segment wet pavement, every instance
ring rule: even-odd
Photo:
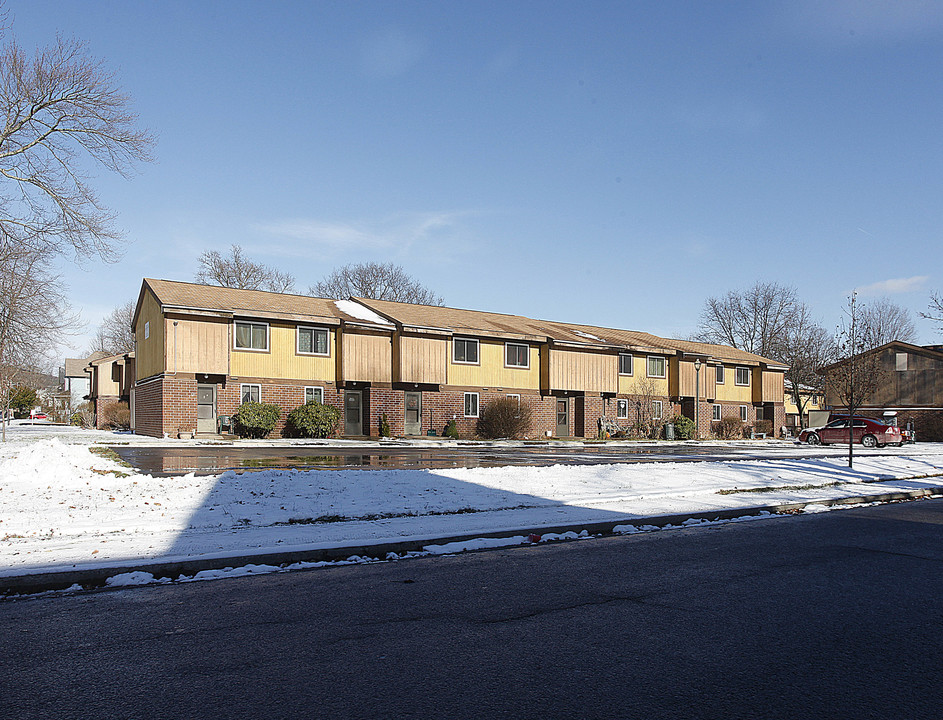
[[[797,448],[783,447],[781,452],[757,451],[756,447],[639,446],[591,447],[581,446],[569,447],[549,446],[517,447],[445,446],[438,448],[402,446],[382,447],[298,446],[239,447],[222,445],[202,445],[175,447],[133,446],[111,446],[111,449],[141,473],[153,475],[215,474],[228,470],[241,471],[266,468],[333,469],[357,467],[365,469],[420,469],[464,467],[543,466],[562,464],[584,465],[591,464],[768,459],[793,459],[808,455]],[[822,451],[807,454],[821,457]]]

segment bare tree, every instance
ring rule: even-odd
[[[790,327],[786,329],[778,358],[789,367],[784,374],[784,378],[790,387],[789,392],[798,410],[801,425],[810,396],[808,390],[812,390],[820,393],[824,392],[823,377],[817,372],[834,358],[834,339],[827,330],[816,322],[807,306],[799,304]]]
[[[49,352],[77,327],[79,320],[70,309],[59,277],[50,269],[51,251],[22,247],[15,251],[8,249],[1,261],[4,272],[0,272],[0,394],[7,398],[10,388],[26,373],[35,372],[50,362]],[[4,412],[2,438],[6,439],[6,412]]]
[[[243,253],[242,247],[233,243],[228,255],[224,256],[216,250],[202,252],[198,260],[200,267],[195,277],[197,282],[231,288],[258,290],[280,293],[289,293],[294,291],[294,276],[269,266],[249,260]]]
[[[351,297],[359,297],[425,305],[442,306],[443,302],[441,297],[409,276],[402,267],[389,263],[377,263],[370,262],[345,265],[336,269],[329,275],[309,288],[308,293],[313,296],[337,299],[347,299]]]
[[[834,342],[834,362],[823,369],[825,388],[830,399],[837,400],[837,404],[847,408],[849,419],[849,467],[853,467],[853,419],[856,413],[874,394],[877,389],[886,381],[888,372],[882,365],[880,353],[869,352],[879,345],[874,342],[873,328],[861,323],[861,310],[857,304],[856,293],[852,293],[845,309],[845,316]]]
[[[135,310],[135,302],[129,301],[113,310],[111,314],[104,319],[96,331],[91,344],[86,354],[90,355],[96,351],[103,351],[111,355],[127,353],[134,350],[134,336],[132,330],[132,322]]]
[[[936,293],[932,293],[930,297],[930,303],[928,307],[928,312],[920,312],[919,315],[923,318],[930,320],[938,324],[940,330],[943,331],[943,295]]]
[[[744,291],[731,291],[721,298],[711,297],[705,302],[695,340],[727,345],[766,357],[778,358],[782,351],[782,342],[788,331],[794,324],[801,307],[795,288],[767,282],[758,282]]]
[[[913,344],[917,342],[917,332],[910,311],[903,307],[892,302],[885,297],[868,304],[863,304],[859,310],[861,324],[864,334],[875,347],[897,340]]]
[[[28,247],[56,255],[67,254],[78,260],[95,256],[111,261],[118,256],[119,233],[113,226],[114,216],[103,205],[88,183],[91,167],[86,158],[126,177],[137,162],[149,160],[154,140],[149,133],[136,127],[138,118],[130,111],[130,100],[101,62],[88,57],[81,41],[61,39],[29,56],[12,38],[0,48],[0,112],[3,118],[0,136],[0,212],[0,248]]]

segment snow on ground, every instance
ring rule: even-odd
[[[943,462],[943,446],[929,444],[886,449],[873,456],[857,458],[851,471],[844,456],[775,460],[418,470],[356,469],[296,471],[281,469],[203,476],[155,477],[137,474],[115,461],[89,452],[96,444],[151,441],[137,436],[37,425],[9,427],[8,442],[0,446],[0,577],[64,567],[88,568],[137,560],[166,560],[206,556],[227,557],[263,551],[332,547],[409,539],[429,539],[428,552],[449,552],[478,545],[436,545],[435,538],[569,526],[614,520],[635,531],[633,520],[649,516],[753,507],[784,502],[809,502],[942,485]],[[529,541],[522,536],[508,539],[503,544]],[[777,444],[779,453],[790,445]]]

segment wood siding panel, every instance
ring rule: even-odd
[[[229,370],[228,356],[229,330],[230,325],[228,321],[205,318],[196,319],[170,316],[165,319],[164,328],[166,343],[167,366],[165,371],[169,373],[179,372],[194,373],[227,374]]]
[[[536,390],[540,389],[540,368],[541,364],[540,347],[530,344],[529,368],[505,368],[505,343],[501,341],[491,341],[479,339],[479,365],[456,364],[451,362],[453,344],[450,340],[447,344],[448,363],[447,368],[447,380],[449,385],[468,387],[491,387],[507,389],[525,389]]]
[[[549,390],[557,390],[616,393],[618,389],[618,355],[550,348]]]
[[[780,371],[764,370],[762,372],[762,402],[783,402],[784,398],[784,373]],[[755,373],[760,371],[754,370]]]
[[[329,343],[330,357],[296,354],[297,342],[297,327],[293,324],[273,324],[269,325],[269,352],[258,352],[238,350],[231,350],[231,375],[238,377],[271,378],[276,379],[308,379],[314,381],[329,382],[335,380],[336,334],[333,328],[329,329]],[[227,334],[223,347],[228,347],[231,341],[230,325],[226,324]]]
[[[167,356],[165,342],[165,326],[160,306],[152,292],[148,289],[143,293],[141,311],[138,315],[137,324],[134,329],[135,339],[136,376],[142,379],[166,372],[165,360]],[[148,327],[148,336],[145,338],[145,323]]]
[[[391,335],[379,335],[343,332],[340,372],[340,381],[361,382],[379,382],[388,383],[392,381],[392,356]]]
[[[694,397],[697,389],[699,390],[701,399],[711,399],[715,398],[716,372],[715,367],[702,362],[700,373],[699,388],[697,376],[693,361],[679,361],[671,363],[672,368],[677,368],[678,376],[678,393],[673,393],[683,397]]]
[[[439,337],[435,338],[407,336],[400,336],[397,340],[398,344],[397,381],[417,383],[445,384],[447,380],[447,347],[450,343],[449,338]]]

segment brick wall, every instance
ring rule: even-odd
[[[135,390],[135,433],[157,437],[163,437],[162,384],[158,381],[138,386]]]
[[[95,399],[95,427],[98,429],[106,429],[106,424],[104,415],[104,411],[107,407],[120,401],[119,396],[97,396]]]

